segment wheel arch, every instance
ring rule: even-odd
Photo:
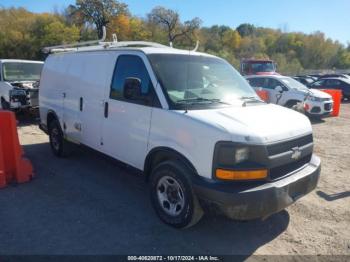
[[[289,101],[288,99],[284,105],[286,107],[291,107],[296,104],[301,102],[303,102],[297,99],[289,99]]]
[[[194,175],[198,174],[196,169],[189,159],[182,154],[175,150],[171,148],[167,147],[158,147],[154,148],[147,154],[144,165],[144,172],[146,180],[147,182],[148,180],[153,167],[162,162],[169,160],[176,160],[180,161],[186,165],[193,173]]]
[[[50,110],[47,113],[46,120],[46,124],[48,128],[50,124],[54,119],[55,121],[55,119],[59,121],[59,119],[56,113],[54,112],[56,111]]]

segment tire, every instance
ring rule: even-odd
[[[190,180],[188,177],[192,175],[190,170],[185,165],[178,161],[165,161],[156,166],[151,172],[150,183],[151,198],[152,204],[159,218],[166,224],[176,228],[187,228],[195,225],[200,220],[203,215],[203,211],[196,196],[193,191]]]
[[[10,106],[8,102],[3,98],[1,98],[1,108],[4,110],[10,110]]]
[[[69,142],[64,139],[64,137],[60,124],[57,119],[55,119],[50,122],[49,127],[49,138],[51,149],[54,155],[58,157],[65,157],[69,155],[70,153],[70,146]]]

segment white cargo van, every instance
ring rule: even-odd
[[[43,65],[42,61],[21,60],[13,59],[0,59],[0,90],[1,108],[8,110],[12,109],[13,110],[31,108],[37,108],[39,104],[38,99],[38,91],[40,75]]]
[[[201,218],[203,211],[214,207],[233,219],[246,220],[266,217],[282,210],[315,188],[320,174],[320,159],[313,154],[313,143],[312,128],[308,118],[297,112],[275,105],[263,103],[243,77],[226,61],[217,57],[194,51],[180,50],[152,43],[121,43],[106,43],[91,47],[64,49],[48,56],[43,69],[39,96],[40,106],[41,128],[49,134],[51,147],[55,156],[63,156],[69,143],[82,144],[126,163],[142,171],[150,185],[151,199],[156,212],[165,223],[180,228],[193,225]]]

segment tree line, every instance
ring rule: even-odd
[[[128,40],[134,40],[151,41],[186,49],[193,49],[197,40],[201,43],[198,50],[222,57],[238,68],[241,58],[269,58],[277,62],[279,71],[283,73],[296,74],[309,69],[350,69],[350,45],[346,46],[325,36],[322,32],[307,34],[299,32],[284,32],[280,30],[255,26],[247,23],[233,28],[223,25],[216,25],[209,27],[202,26],[202,20],[197,17],[187,21],[182,21],[178,12],[159,6],[154,8],[144,17],[139,17],[132,15],[126,4],[115,0],[77,0],[75,4],[67,7],[63,10],[50,13],[34,13],[22,8],[0,8],[0,58],[37,59],[46,59],[41,50],[46,46],[90,40],[99,38],[103,35],[102,27],[107,27],[107,39],[112,40],[112,34],[116,34],[119,41]]]

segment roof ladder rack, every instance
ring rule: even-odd
[[[95,44],[101,45],[106,38],[106,29],[103,25],[103,34],[101,39],[97,40],[88,41],[75,43],[73,44],[68,44],[52,46],[48,47],[45,47],[41,50],[45,53],[60,52],[76,50],[79,47],[87,46]]]

